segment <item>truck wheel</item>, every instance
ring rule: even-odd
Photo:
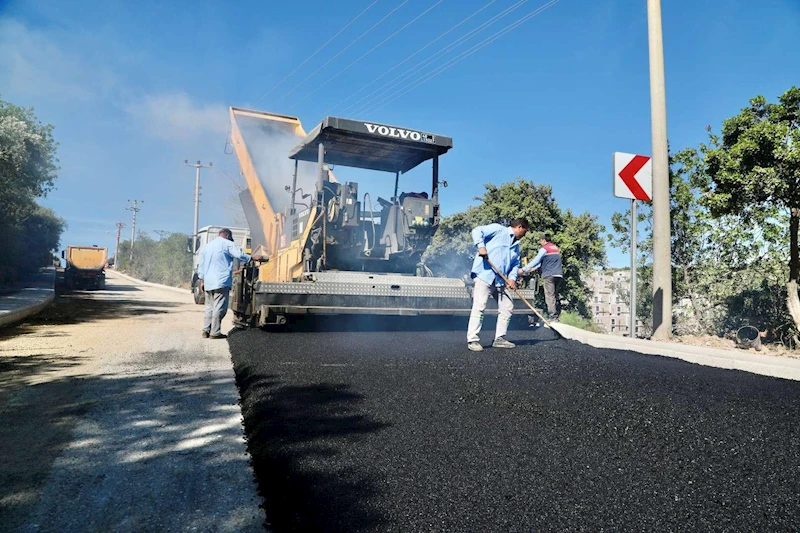
[[[97,283],[97,289],[101,290],[105,290],[105,278],[100,278]]]
[[[199,305],[204,305],[205,301],[205,295],[203,291],[201,291],[200,286],[199,280],[194,283],[192,288],[194,300],[195,303]]]

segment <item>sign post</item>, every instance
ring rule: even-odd
[[[631,251],[630,295],[629,312],[629,337],[636,337],[637,269],[636,261],[637,253],[637,213],[636,200],[652,201],[652,162],[650,157],[646,156],[615,152],[613,158],[613,190],[616,197],[631,199],[630,243]]]
[[[637,242],[637,225],[636,200],[631,198],[631,225],[630,229],[631,239],[631,262],[630,285],[629,323],[629,337],[633,338],[637,336],[636,326],[637,320],[636,316],[637,300],[637,270],[636,266]]]

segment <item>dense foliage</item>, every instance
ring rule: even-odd
[[[35,116],[32,109],[25,109],[7,102],[0,100],[0,207],[0,251],[0,282],[13,281],[21,276],[38,268],[53,263],[53,252],[58,249],[61,235],[67,224],[50,209],[40,206],[36,200],[47,195],[53,188],[58,169],[56,156],[57,144],[52,135],[53,126],[42,124]]]
[[[118,262],[119,269],[141,280],[178,287],[185,286],[192,281],[192,254],[187,251],[187,243],[188,235],[180,233],[172,233],[159,240],[152,239],[146,233],[140,233],[134,243],[133,262],[130,261],[130,240],[126,240],[120,243],[119,257],[114,259]]]
[[[791,313],[793,302],[797,302],[797,227],[800,216],[800,89],[793,88],[779,98],[780,104],[767,104],[763,97],[754,98],[739,114],[724,121],[721,138],[709,131],[709,142],[674,154],[670,160],[671,242],[673,277],[674,328],[676,332],[728,335],[743,325],[754,325],[768,337],[785,342],[797,343],[797,331],[800,326],[800,302],[794,320]],[[640,258],[639,317],[648,322],[651,308],[651,209],[646,203],[640,213],[640,221],[644,223],[644,235],[639,244],[642,254]],[[609,237],[614,244],[628,246],[628,214],[616,213],[611,221],[617,237]]]

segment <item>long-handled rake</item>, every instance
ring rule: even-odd
[[[508,288],[512,290],[531,311],[532,311],[560,338],[564,338],[540,312],[534,308],[532,304],[526,299],[515,289],[511,288],[508,278],[496,268],[494,264],[486,256],[484,258],[495,273],[500,276]]]

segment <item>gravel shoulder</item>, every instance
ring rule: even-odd
[[[191,296],[133,283],[110,273],[106,291],[60,294],[46,310],[18,326],[0,330],[0,497],[0,531],[263,531],[264,520],[243,437],[242,420],[227,342],[201,339],[202,308],[192,303]]]

